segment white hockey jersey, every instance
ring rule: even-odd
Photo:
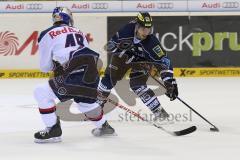
[[[38,39],[39,46],[40,62],[40,67],[41,71],[46,72],[51,71],[53,68],[53,60],[59,62],[60,64],[64,64],[65,63],[69,60],[70,52],[78,49],[82,49],[86,47],[88,47],[88,42],[85,35],[78,29],[76,28],[65,25],[60,25],[62,26],[53,26],[47,29],[42,32],[41,33]]]

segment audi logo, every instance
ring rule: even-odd
[[[33,10],[41,10],[43,8],[43,4],[35,3],[31,3],[33,4],[26,4],[26,9]]]
[[[223,8],[238,8],[239,7],[239,3],[237,2],[224,2],[222,5]]]
[[[108,9],[108,4],[106,3],[92,3],[91,7],[93,8],[91,9]]]
[[[174,6],[174,4],[172,3],[157,3],[157,8],[160,9],[172,9]]]

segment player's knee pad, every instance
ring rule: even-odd
[[[98,106],[100,105],[96,103],[89,104],[85,103],[78,103],[78,107],[81,112],[84,113],[87,118],[92,121],[97,121],[101,120],[103,115],[103,111],[101,107],[102,106]]]
[[[130,74],[130,80],[129,84],[130,82],[130,87],[133,88],[138,88],[142,86],[146,86],[146,83],[148,79],[148,76],[146,75],[142,72],[133,72],[133,70]]]
[[[48,84],[43,84],[45,85],[38,85],[34,90],[34,96],[35,98],[38,103],[39,108],[46,109],[50,107],[53,107],[55,105],[54,100],[56,98],[55,95],[51,89]]]

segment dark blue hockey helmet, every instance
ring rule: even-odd
[[[52,15],[52,19],[54,24],[57,22],[61,22],[70,26],[73,26],[74,23],[73,20],[72,12],[66,7],[56,7],[53,11]]]

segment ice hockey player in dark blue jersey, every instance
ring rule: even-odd
[[[178,95],[178,89],[176,81],[173,75],[173,69],[170,60],[162,48],[160,42],[153,33],[153,23],[152,18],[148,12],[141,12],[137,15],[136,19],[127,24],[116,33],[108,42],[105,47],[108,52],[111,56],[111,60],[107,67],[103,77],[98,86],[99,102],[102,106],[106,103],[107,98],[109,95],[112,88],[116,85],[117,81],[122,79],[129,68],[131,68],[130,79],[130,86],[134,93],[139,96],[143,103],[151,110],[154,115],[154,120],[163,120],[170,116],[163,108],[160,103],[155,94],[151,89],[147,87],[146,83],[149,77],[149,74],[147,74],[146,69],[156,68],[159,75],[160,75],[161,79],[166,87],[166,94],[171,100],[175,100]],[[142,70],[136,69],[132,66],[137,63],[145,64]]]

